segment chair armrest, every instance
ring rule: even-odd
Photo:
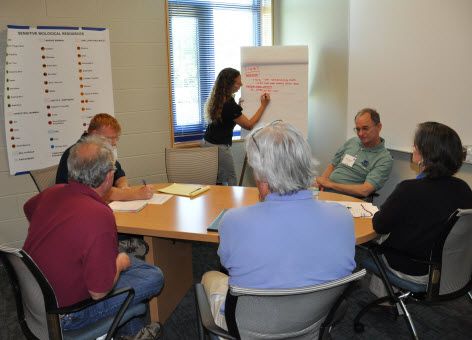
[[[402,257],[409,260],[413,262],[419,263],[427,265],[440,265],[440,263],[433,261],[422,259],[417,258],[398,250],[381,244],[376,247],[375,246],[374,251],[378,254],[391,254]]]
[[[204,328],[213,334],[228,339],[232,339],[236,340],[236,338],[232,336],[226,331],[217,325],[214,320],[207,297],[202,284],[198,283],[195,286],[195,290],[197,305],[198,312],[199,314],[200,320]]]
[[[118,327],[121,321],[135,294],[134,289],[130,287],[125,287],[118,289],[114,289],[111,291],[104,297],[98,300],[88,299],[73,305],[66,307],[57,309],[53,311],[47,311],[57,314],[66,314],[75,312],[90,306],[108,299],[122,294],[127,293],[127,295],[125,299],[122,303],[112,322],[105,338],[105,340],[111,340],[115,334]]]
[[[391,254],[402,257],[409,260],[413,262],[419,263],[427,265],[431,265],[440,266],[440,263],[436,261],[433,261],[416,258],[399,250],[390,247],[383,244],[379,244],[371,241],[361,245],[356,245],[357,248],[363,249],[369,251],[373,256],[374,252],[377,256],[384,254]]]
[[[93,305],[108,299],[112,297],[120,295],[131,291],[134,296],[134,289],[130,287],[125,287],[118,289],[113,289],[105,296],[99,299],[95,300],[91,298],[84,300],[72,305],[63,307],[59,307],[55,309],[49,309],[48,312],[54,314],[68,314],[72,313],[77,312],[85,308]]]

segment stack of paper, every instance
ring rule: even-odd
[[[109,205],[112,210],[116,212],[137,212],[141,210],[148,204],[162,204],[172,197],[171,195],[161,194],[154,194],[152,198],[147,200],[122,201],[115,201],[110,203]]]
[[[210,187],[209,186],[205,186],[189,184],[181,184],[175,183],[163,188],[157,190],[160,192],[176,195],[190,197],[194,197],[210,189]]]
[[[371,203],[365,202],[359,202],[339,201],[325,201],[328,202],[340,204],[346,207],[351,213],[353,217],[361,217],[372,218],[375,213],[379,210],[376,206]]]
[[[143,209],[147,204],[148,203],[144,200],[137,200],[133,201],[114,201],[110,203],[109,202],[110,209],[111,207],[113,211],[118,212],[137,212]]]

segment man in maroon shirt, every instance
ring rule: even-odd
[[[61,307],[73,304],[90,297],[98,299],[106,295],[113,287],[132,286],[135,290],[136,294],[132,303],[136,304],[158,294],[163,284],[163,275],[160,269],[133,258],[130,259],[126,253],[118,253],[116,224],[112,211],[103,199],[113,185],[114,167],[114,159],[111,146],[99,137],[88,137],[76,144],[71,150],[68,162],[69,174],[71,181],[67,184],[58,184],[42,192],[28,201],[24,206],[24,212],[30,223],[27,238],[23,248],[34,260],[51,284]],[[65,329],[76,329],[115,313],[124,297],[119,297],[97,304],[79,312],[64,316],[61,321]],[[134,335],[144,324],[141,320],[131,322],[122,329],[120,334]]]

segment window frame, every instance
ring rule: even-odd
[[[197,143],[203,138],[206,127],[204,108],[204,104],[210,94],[216,76],[215,66],[214,43],[214,31],[209,34],[208,28],[214,29],[213,20],[213,10],[218,3],[209,1],[183,0],[166,0],[167,7],[166,16],[168,35],[169,79],[170,90],[169,97],[170,107],[171,143],[173,145],[185,143],[192,144]],[[197,19],[198,54],[198,58],[197,62],[199,79],[198,79],[199,114],[200,122],[196,124],[182,125],[177,125],[176,121],[177,111],[176,95],[174,88],[174,73],[172,30],[172,18],[177,16],[188,17],[193,17]],[[251,3],[246,5],[242,4],[229,5],[222,3],[216,7],[221,8],[232,8],[237,9],[250,10],[256,18],[253,22],[253,34],[254,46],[262,46],[264,30],[262,26],[263,20],[262,5],[265,0],[252,0]],[[185,7],[184,13],[177,13],[177,6]],[[239,138],[240,134],[240,130],[234,130],[233,137]],[[271,12],[271,21],[273,21],[273,7],[272,0],[270,0]],[[273,37],[273,27],[270,27],[271,37]],[[178,127],[180,131],[176,133]],[[205,72],[205,76],[201,75]]]

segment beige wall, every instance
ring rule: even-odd
[[[319,172],[322,172],[331,159],[338,146],[345,141],[346,121],[348,58],[348,32],[349,0],[274,0],[274,45],[308,45],[309,49],[308,102],[308,141],[311,146],[314,156],[320,161]]]
[[[79,1],[63,0],[0,0],[0,7],[0,155],[0,243],[10,243],[21,245],[27,233],[27,224],[22,211],[23,203],[37,191],[29,175],[10,176],[8,171],[7,154],[5,147],[3,104],[3,95],[6,25],[11,24],[36,26],[41,25],[85,26],[106,27],[110,30],[112,72],[115,114],[122,126],[123,132],[119,145],[119,159],[123,166],[131,183],[139,183],[142,178],[152,182],[166,181],[164,159],[164,148],[170,145],[170,133],[169,122],[167,36],[165,17],[165,0],[83,0]]]

